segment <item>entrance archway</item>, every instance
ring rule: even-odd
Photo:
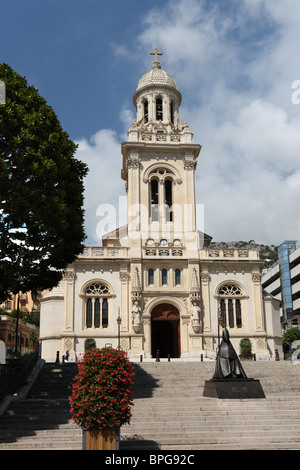
[[[172,358],[180,357],[180,317],[179,312],[175,306],[167,303],[162,303],[153,308],[151,315],[151,347],[152,357],[156,357],[156,351],[159,350],[160,356],[163,358],[168,356],[169,353]]]

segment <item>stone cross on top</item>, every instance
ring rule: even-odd
[[[153,64],[153,67],[159,67],[160,69],[160,64],[158,60],[158,55],[163,55],[163,53],[162,52],[158,52],[157,48],[155,48],[154,52],[150,52],[150,55],[154,55],[155,56],[155,60]]]

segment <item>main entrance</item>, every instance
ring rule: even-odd
[[[178,309],[171,304],[163,303],[155,306],[151,313],[151,347],[152,357],[155,357],[158,349],[161,358],[168,357],[169,354],[172,358],[180,357],[180,318]]]

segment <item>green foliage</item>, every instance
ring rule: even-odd
[[[19,310],[19,319],[20,319],[28,323],[33,324],[37,326],[39,326],[40,318],[39,314],[35,312],[24,312],[21,310]],[[17,318],[17,310],[15,309],[9,312],[5,311],[5,315],[7,315],[13,318]]]
[[[250,354],[252,349],[252,345],[250,339],[248,338],[243,338],[242,340],[241,338],[239,345],[241,354]]]
[[[259,257],[261,260],[265,260],[265,265],[264,263],[263,269],[268,268],[278,260],[278,247],[274,245],[270,245],[258,244],[253,240],[245,241],[241,241],[221,242],[211,242],[210,246],[211,248],[224,249],[226,248],[231,249],[257,249],[259,253]]]
[[[85,341],[84,345],[85,349],[85,351],[87,351],[95,348],[96,347],[96,343],[94,339],[92,338],[87,338]]]
[[[291,348],[294,341],[299,340],[300,340],[300,329],[297,327],[293,327],[287,330],[286,330],[283,336],[282,344],[284,353],[287,353],[291,351]]]
[[[29,86],[27,81],[6,64],[0,64],[0,79],[6,84],[6,103],[0,106],[0,267],[0,299],[5,300],[10,292],[27,291],[54,287],[58,283],[67,264],[72,262],[82,250],[82,243],[85,237],[83,226],[83,179],[87,172],[86,165],[74,158],[76,146],[62,129],[55,112],[33,86]]]

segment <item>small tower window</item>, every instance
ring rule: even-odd
[[[154,283],[154,271],[151,267],[148,271],[148,285],[153,285]]]
[[[172,100],[170,103],[170,119],[172,124],[174,124],[174,108]]]
[[[162,285],[167,285],[167,269],[162,269]]]
[[[148,101],[147,99],[144,103],[144,123],[148,123]]]
[[[175,286],[180,285],[181,283],[181,273],[180,269],[175,269]]]
[[[163,120],[163,113],[162,104],[162,100],[161,98],[157,98],[156,101],[156,120]]]

